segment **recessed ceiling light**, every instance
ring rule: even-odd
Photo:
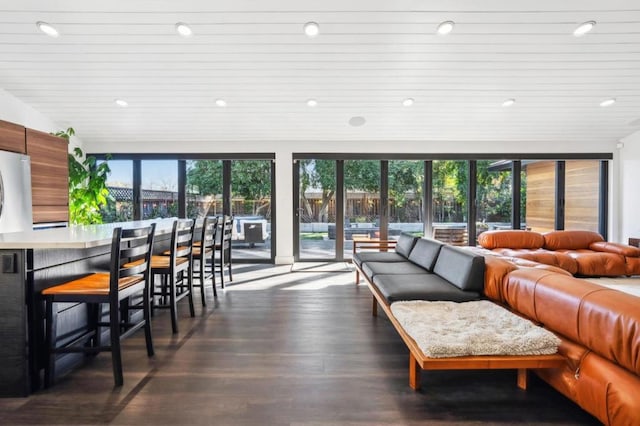
[[[122,107],[126,107],[128,106],[128,102],[122,99],[115,99],[114,101],[118,106]]]
[[[227,106],[227,102],[223,99],[216,99],[215,104],[219,107],[225,107]]]
[[[412,106],[414,103],[414,99],[412,98],[407,98],[402,101],[402,105],[406,107]]]
[[[319,24],[315,22],[307,22],[303,27],[305,33],[308,37],[312,38],[316,37],[319,33]]]
[[[51,37],[55,38],[59,36],[59,33],[56,28],[55,28],[51,25],[47,23],[42,21],[38,21],[36,24],[39,30],[45,34]]]
[[[175,29],[178,34],[184,37],[189,37],[193,35],[193,32],[191,28],[187,24],[182,22],[178,22],[175,26]]]
[[[452,32],[453,29],[455,24],[453,21],[445,21],[441,23],[440,23],[437,28],[437,33],[440,35],[446,35]]]
[[[516,99],[510,98],[503,101],[502,106],[504,107],[508,107],[513,105],[514,103],[515,105],[515,100]]]
[[[594,21],[588,21],[581,24],[574,30],[573,35],[577,37],[580,37],[584,35],[592,30],[596,24],[596,22]]]
[[[350,117],[349,124],[354,127],[358,127],[362,126],[366,123],[366,119],[364,117],[360,116],[355,116],[351,118]]]
[[[318,103],[316,99],[308,99],[307,102],[307,106],[311,107],[315,107],[319,104]]]
[[[607,107],[613,105],[616,101],[616,99],[614,98],[608,98],[610,99],[606,99],[601,102],[600,101],[600,106],[603,107]]]

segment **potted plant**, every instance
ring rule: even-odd
[[[71,224],[98,224],[103,223],[101,212],[101,207],[106,206],[110,196],[106,182],[110,169],[106,161],[98,165],[95,156],[85,156],[81,148],[77,147],[68,155],[69,167],[69,220]],[[65,131],[60,131],[54,134],[67,140],[76,133],[73,128],[69,128]]]

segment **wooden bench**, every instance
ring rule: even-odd
[[[514,356],[471,356],[444,358],[431,358],[426,356],[414,340],[407,334],[402,326],[393,314],[383,295],[378,291],[377,287],[366,280],[373,295],[373,316],[377,316],[377,308],[379,304],[400,335],[409,350],[409,386],[416,391],[420,389],[421,370],[454,370],[477,369],[517,369],[517,386],[522,389],[526,389],[528,382],[528,369],[560,368],[567,362],[560,354],[546,355]]]
[[[435,227],[433,230],[433,238],[437,240],[441,241],[447,244],[455,246],[468,246],[468,233],[466,228],[445,228]]]

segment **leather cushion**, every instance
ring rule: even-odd
[[[394,252],[358,252],[354,254],[352,260],[356,265],[361,266],[365,262],[405,262],[408,260],[403,256]]]
[[[362,264],[362,270],[364,274],[370,278],[372,278],[376,275],[381,274],[427,274],[428,272],[424,269],[408,261],[403,262],[366,262]]]
[[[537,249],[542,247],[544,243],[544,239],[542,235],[536,232],[520,230],[495,230],[484,232],[478,236],[478,243],[483,247],[489,249],[502,248],[525,249]]]
[[[409,257],[410,253],[414,246],[418,238],[406,233],[402,233],[396,243],[395,252],[407,258]]]
[[[590,250],[577,250],[575,251],[567,251],[564,253],[575,259],[578,269],[576,274],[586,276],[615,276],[624,275],[626,271],[625,257],[618,254],[599,252],[594,252]]]
[[[554,231],[543,234],[544,240],[543,248],[550,250],[557,250],[564,249],[569,250],[588,249],[590,244],[595,242],[604,241],[603,237],[598,232],[579,230],[565,230],[561,231]]]
[[[503,256],[525,259],[544,264],[558,267],[567,271],[572,274],[576,274],[578,270],[577,261],[566,253],[550,251],[543,249],[532,250],[524,249],[517,250],[509,249],[494,249]]]
[[[637,297],[576,278],[530,269],[513,271],[508,275],[503,292],[505,302],[517,312],[537,322],[549,329],[583,345],[603,357],[637,374],[640,374],[640,314]]]
[[[432,272],[439,253],[444,244],[441,242],[436,240],[423,238],[419,238],[412,249],[408,259],[412,262],[426,269],[427,271]]]
[[[389,303],[408,300],[445,301],[462,302],[482,299],[479,292],[463,291],[452,285],[444,279],[434,274],[414,275],[387,275],[381,274],[375,276],[373,280],[374,284]]]
[[[433,272],[443,278],[462,290],[469,291],[482,292],[484,287],[484,274],[485,270],[484,257],[463,249],[457,247],[445,245],[441,248]]]
[[[600,252],[604,252],[613,253],[629,257],[640,257],[640,248],[622,244],[601,241],[599,242],[595,242],[589,245],[589,249]]]
[[[484,294],[490,299],[498,302],[502,302],[502,292],[503,282],[507,275],[518,268],[511,262],[505,259],[495,256],[487,255],[489,256],[485,256],[485,271]]]
[[[640,258],[632,257],[626,257],[625,260],[625,274],[628,275],[640,275]]]

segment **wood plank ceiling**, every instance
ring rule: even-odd
[[[323,0],[210,1],[206,0],[164,1],[0,0],[0,87],[62,124],[74,126],[81,137],[92,145],[115,139],[128,142],[246,140],[313,140],[586,141],[612,142],[640,128],[640,4],[637,0],[489,1]],[[594,30],[580,38],[571,35],[580,22],[597,21]],[[40,33],[35,22],[46,21],[61,33],[56,39]],[[304,34],[302,25],[311,20],[320,24],[320,35],[311,39]],[[446,36],[436,35],[437,24],[449,20],[456,22],[453,32]],[[176,22],[187,22],[195,34],[184,39],[175,32]],[[367,122],[359,128],[349,125],[350,118],[362,115]],[[600,107],[601,100],[616,98],[613,106]],[[126,99],[129,107],[118,107],[113,100]],[[502,107],[504,99],[516,99],[514,106]],[[405,98],[415,99],[412,106],[402,106]],[[216,99],[225,99],[226,107],[216,106]],[[309,99],[317,100],[317,107],[306,106]]]

